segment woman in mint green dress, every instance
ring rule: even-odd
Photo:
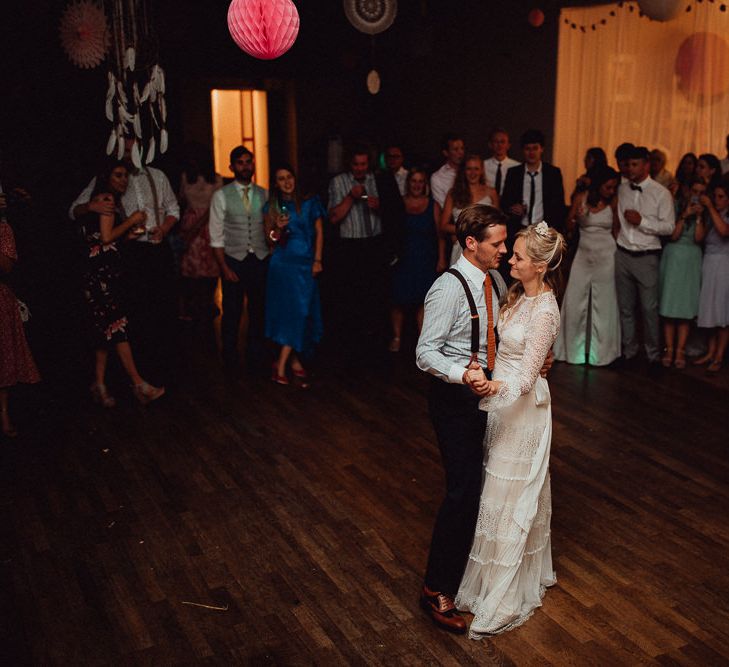
[[[666,347],[662,360],[663,367],[669,367],[673,364],[678,370],[686,367],[685,348],[689,334],[691,322],[695,319],[698,313],[701,284],[702,251],[700,244],[705,224],[706,209],[700,202],[700,198],[706,193],[707,185],[701,179],[696,179],[691,182],[688,202],[677,218],[675,228],[670,240],[663,249],[660,266],[659,281],[659,313],[663,320],[664,339]]]

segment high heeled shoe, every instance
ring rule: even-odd
[[[149,404],[153,401],[158,399],[165,394],[165,387],[155,387],[143,381],[142,383],[133,386],[133,393],[136,399],[143,405]]]
[[[113,408],[116,404],[114,397],[109,394],[105,385],[96,383],[91,385],[90,389],[93,401],[97,404],[105,408]]]
[[[722,359],[713,359],[709,365],[706,369],[706,373],[711,375],[716,374],[721,370],[722,366]]]
[[[675,357],[674,365],[676,369],[682,370],[686,368],[685,352],[682,350],[677,350]]]
[[[664,368],[668,368],[672,365],[673,361],[673,348],[667,347],[662,358],[661,359],[661,363]]]

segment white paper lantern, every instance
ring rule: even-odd
[[[685,3],[680,0],[638,0],[638,5],[640,9],[645,15],[654,20],[663,22],[672,20],[679,14]]]

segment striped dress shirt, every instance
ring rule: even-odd
[[[416,363],[419,368],[449,383],[463,384],[463,375],[471,356],[471,317],[467,298],[461,282],[452,274],[444,273],[436,280],[426,296],[423,325],[416,349]],[[453,267],[463,275],[469,284],[482,323],[478,359],[479,364],[485,368],[487,364],[486,353],[486,329],[487,321],[484,288],[485,273],[461,255]],[[492,282],[498,283],[499,291],[494,289],[493,305],[494,323],[498,321],[499,307],[499,294],[506,295],[506,285],[497,271],[491,271]]]

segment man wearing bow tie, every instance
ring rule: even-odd
[[[639,305],[642,317],[644,345],[649,363],[653,364],[659,361],[658,277],[661,248],[660,236],[669,235],[674,231],[675,219],[673,200],[668,190],[649,177],[649,153],[647,147],[632,147],[627,168],[630,180],[621,182],[618,193],[618,214],[620,226],[617,238],[617,247],[615,261],[615,275],[621,322],[623,357],[628,362],[637,356],[639,345],[636,336],[636,310]]]

